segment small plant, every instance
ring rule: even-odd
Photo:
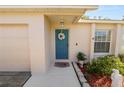
[[[78,61],[85,61],[86,59],[86,55],[84,53],[80,52],[77,54],[77,57]]]
[[[120,58],[121,62],[123,62],[124,64],[124,54],[119,54],[118,57]]]

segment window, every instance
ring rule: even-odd
[[[97,53],[109,53],[110,49],[111,37],[111,31],[109,30],[96,30],[95,35],[94,49],[94,52]]]

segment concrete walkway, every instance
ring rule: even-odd
[[[80,87],[80,85],[75,73],[73,68],[71,63],[70,66],[70,67],[63,68],[57,67],[52,67],[52,69],[45,74],[40,76],[33,76],[28,80],[24,86],[25,87]]]
[[[0,72],[0,87],[22,87],[29,78],[30,78],[31,74],[30,72]]]

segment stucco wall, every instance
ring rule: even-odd
[[[73,61],[77,60],[76,57],[77,53],[80,51],[84,52],[87,56],[89,60],[90,50],[90,39],[91,31],[90,33],[91,25],[89,24],[66,24],[65,27],[65,29],[69,29],[69,61]],[[51,45],[53,55],[52,56],[52,62],[55,62],[56,58],[55,60],[55,29],[59,28],[60,26],[56,24],[52,25],[52,37],[51,39],[53,43],[52,42],[52,47]],[[76,47],[76,43],[78,44]]]
[[[45,38],[45,58],[46,66],[46,70],[49,70],[51,63],[52,65],[51,58],[51,35],[50,22],[47,16],[44,16],[44,24]]]
[[[121,33],[119,39],[120,37],[119,48],[119,53],[124,53],[124,25],[121,25],[121,32],[120,30]]]
[[[79,51],[80,51],[84,52],[87,56],[89,62],[90,51],[90,47],[91,41],[90,42],[91,34],[91,24],[86,24],[86,23],[84,24],[65,24],[65,29],[69,29],[69,61],[74,61],[76,60],[76,56]],[[117,25],[115,24],[96,24],[96,29],[107,29],[112,31],[111,40],[112,38],[111,45],[111,51],[110,49],[111,53],[109,54],[114,54],[115,52],[116,37]],[[52,49],[51,48],[52,52],[53,53],[54,53],[51,57],[52,57],[52,62],[55,62],[56,59],[55,59],[55,29],[60,28],[60,26],[56,24],[53,24],[52,27],[52,31],[51,35],[52,35],[51,39],[53,43],[51,44],[52,46],[51,45]],[[101,56],[101,54],[99,55],[94,54],[94,57],[99,56]],[[76,43],[78,44],[76,47]],[[102,55],[104,55],[103,53]]]
[[[52,23],[50,23],[50,20],[46,17],[48,16],[43,16],[42,14],[32,15],[25,15],[21,14],[21,15],[16,14],[12,15],[7,14],[7,15],[0,14],[0,25],[10,25],[14,24],[19,25],[24,25],[27,27],[23,27],[19,30],[22,30],[27,31],[28,49],[27,55],[29,58],[29,63],[26,65],[30,65],[30,68],[28,68],[32,73],[33,74],[40,74],[46,71],[50,66],[50,64],[54,63],[56,59],[55,58],[55,29],[60,28],[60,25]],[[79,51],[80,51],[84,52],[87,56],[87,57],[89,61],[90,51],[90,47],[91,41],[90,43],[91,33],[91,24],[73,24],[69,23],[71,24],[65,24],[65,29],[69,29],[69,61],[76,61],[76,56]],[[112,40],[111,51],[113,55],[115,51],[116,35],[117,25],[115,24],[96,24],[96,29],[108,29],[112,30]],[[124,48],[124,25],[122,25],[122,29],[121,33],[119,49],[119,50],[121,53]],[[16,68],[16,66],[14,65],[12,66]],[[76,47],[76,43],[78,44]],[[19,42],[22,43],[23,41]],[[22,58],[24,56],[23,54]]]
[[[16,14],[11,14],[3,15],[5,14],[0,14],[0,24],[27,24],[28,26],[28,35],[29,39],[28,37],[29,43],[29,53],[30,63],[30,67],[32,74],[40,74],[44,72],[45,72],[45,42],[44,37],[45,39],[44,34],[44,16],[39,14],[31,15],[30,14],[28,15],[18,14],[20,15]]]
[[[70,60],[75,61],[73,60],[77,60],[76,57],[77,53],[80,51],[84,52],[87,56],[88,60],[89,59],[90,51],[90,43],[91,29],[91,25],[89,24],[83,24],[81,25],[77,24],[73,24],[72,26],[71,24],[69,31],[70,29],[69,34],[69,54]],[[76,42],[78,44],[76,47]]]

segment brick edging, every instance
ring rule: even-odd
[[[83,74],[77,65],[76,62],[72,62],[73,67],[75,71],[77,77],[82,88],[83,87],[90,87],[90,85],[88,84],[86,79],[85,78]]]

